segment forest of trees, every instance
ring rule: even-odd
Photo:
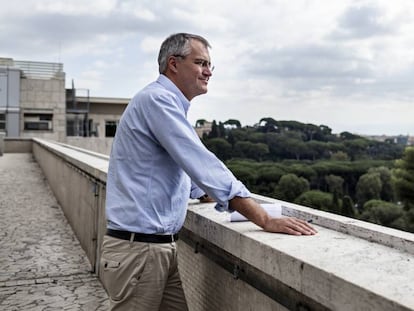
[[[245,183],[252,192],[290,202],[359,219],[414,233],[414,147],[408,147],[390,140],[383,142],[372,140],[346,132],[335,135],[328,126],[301,123],[296,121],[277,121],[271,118],[263,118],[254,126],[242,126],[238,120],[232,119],[225,122],[213,121],[211,133],[203,136],[202,140],[206,147],[223,160],[236,177]],[[198,120],[196,126],[202,124],[206,120]]]

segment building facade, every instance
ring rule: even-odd
[[[128,98],[89,97],[89,90],[71,88],[65,90],[65,75],[62,63],[55,63],[24,61],[16,61],[10,58],[0,58],[0,130],[7,137],[36,137],[54,140],[65,143],[80,137],[92,137],[110,141],[106,145],[110,144],[120,118],[129,101]],[[103,150],[94,150],[99,152]]]

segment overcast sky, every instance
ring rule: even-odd
[[[188,117],[193,125],[197,119],[225,121],[231,118],[239,120],[243,126],[256,124],[263,117],[329,126],[335,134],[344,131],[362,134],[414,134],[414,0],[347,1],[343,0],[164,0],[0,0],[0,57],[9,57],[15,60],[62,62],[66,73],[66,86],[71,87],[72,78],[76,88],[89,90],[91,96],[131,98],[138,90],[158,77],[157,56],[161,42],[171,33],[188,32],[202,35],[210,41],[212,62],[216,68],[210,81],[208,94],[193,99]]]

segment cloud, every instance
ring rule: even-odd
[[[377,6],[352,6],[346,10],[343,15],[339,18],[338,27],[331,35],[332,39],[342,40],[347,39],[365,39],[380,36],[387,36],[395,34],[398,30],[398,23],[394,20],[388,19],[383,9]]]
[[[159,46],[167,35],[177,32],[191,32],[203,35],[212,43],[211,57],[216,69],[210,83],[208,95],[195,99],[190,110],[191,117],[221,120],[232,118],[240,119],[244,124],[253,124],[263,117],[283,118],[329,125],[335,130],[368,130],[370,123],[372,132],[379,131],[380,126],[406,132],[414,129],[405,118],[414,114],[414,108],[410,106],[414,93],[411,87],[414,81],[414,2],[406,0],[359,0],[355,1],[297,0],[248,0],[240,1],[168,0],[164,1],[142,0],[70,0],[16,0],[3,2],[0,14],[0,57],[9,57],[20,60],[63,62],[68,86],[75,80],[76,87],[90,89],[91,96],[129,97],[158,76],[157,57]]]

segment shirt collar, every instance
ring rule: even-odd
[[[180,100],[186,113],[187,113],[188,110],[190,105],[190,101],[188,101],[188,100],[181,91],[169,78],[162,74],[160,74],[157,80],[157,82],[161,84],[163,86],[168,90],[172,92],[179,97]]]

